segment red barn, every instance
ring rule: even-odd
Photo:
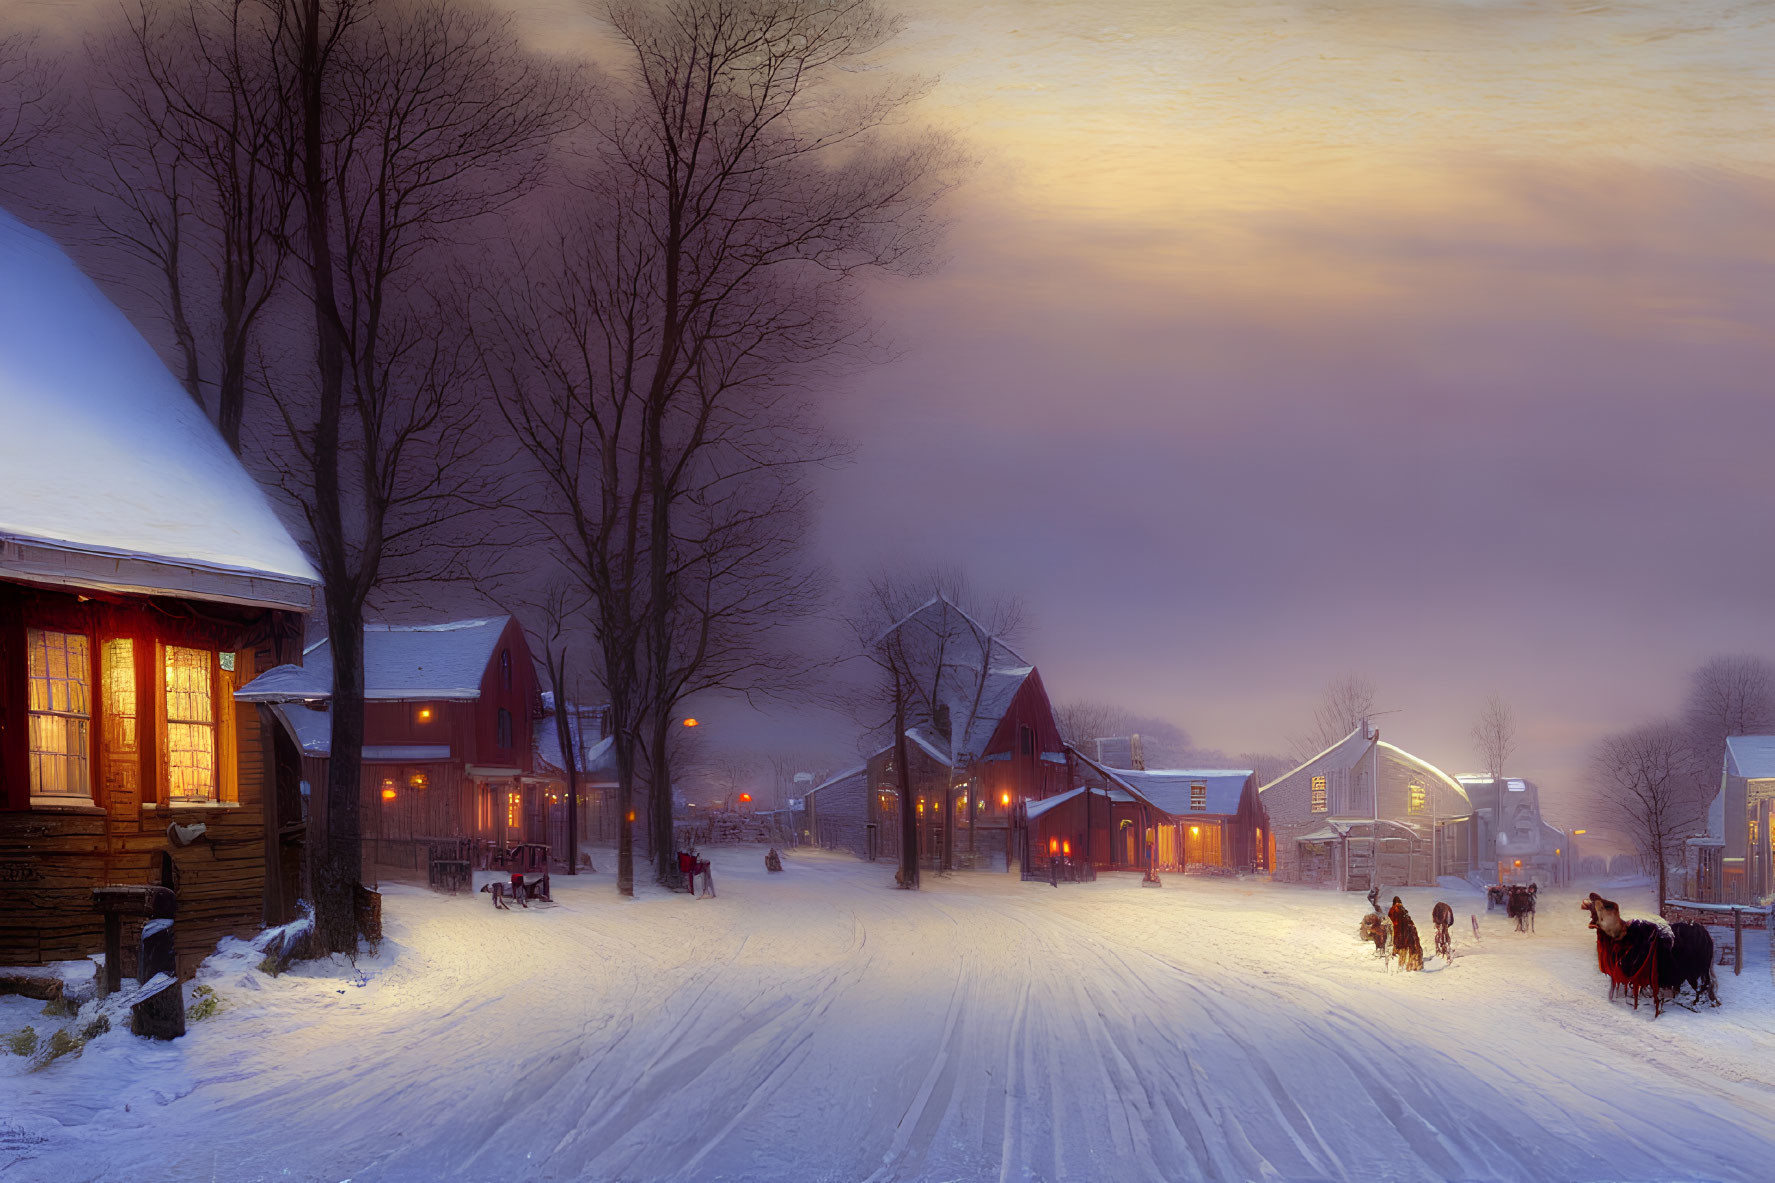
[[[374,624],[365,626],[365,737],[362,768],[362,823],[366,876],[424,876],[429,844],[447,839],[474,838],[499,846],[550,841],[547,781],[539,777],[534,745],[535,723],[544,714],[534,666],[521,626],[508,616],[421,625]],[[300,744],[312,811],[321,819],[330,735],[331,653],[324,639],[305,652],[302,664],[270,669],[236,695],[241,701],[267,703]]]

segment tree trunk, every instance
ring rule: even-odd
[[[625,711],[619,710],[613,703],[611,717],[617,768],[618,852],[617,883],[619,895],[630,898],[634,896],[633,835],[634,803],[634,752]]]
[[[329,952],[355,952],[357,945],[356,889],[361,880],[361,762],[364,732],[363,627],[361,606],[344,596],[328,598],[329,645],[332,652],[331,744],[326,788],[328,840],[315,887],[316,928]]]
[[[909,751],[906,738],[905,698],[897,670],[894,687],[895,703],[895,719],[894,758],[897,770],[901,812],[901,856],[900,861],[901,887],[908,890],[917,889],[919,885],[916,808],[909,768]]]
[[[566,694],[566,656],[564,652],[558,656],[546,654],[555,706],[557,738],[561,747],[567,791],[567,837],[566,846],[567,874],[577,875],[578,835],[578,784],[577,751],[573,742],[573,728],[568,713]]]
[[[314,882],[317,934],[328,951],[356,951],[355,891],[360,875],[359,785],[363,732],[362,596],[356,585],[343,517],[340,478],[340,425],[344,379],[344,344],[335,291],[323,128],[325,85],[321,47],[322,0],[308,0],[302,5],[298,72],[302,126],[302,191],[312,301],[315,315],[319,406],[314,443],[315,542],[324,582],[333,661],[332,738],[326,794],[328,832]]]
[[[672,797],[672,781],[667,751],[671,730],[670,715],[656,710],[651,747],[650,817],[652,822],[656,880],[663,884],[669,883],[676,869],[674,843],[674,811]]]

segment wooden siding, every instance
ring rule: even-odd
[[[300,621],[286,613],[96,592],[89,596],[0,582],[0,803],[0,964],[31,964],[84,957],[102,950],[102,920],[91,908],[91,888],[108,884],[160,883],[169,859],[177,887],[178,965],[187,977],[223,936],[251,934],[267,917],[266,777],[277,775],[278,762],[267,758],[271,738],[257,712],[234,705],[231,692],[258,671],[300,654]],[[28,779],[25,668],[21,653],[26,629],[36,627],[84,633],[95,656],[89,765],[95,797],[90,807],[31,807]],[[218,804],[172,804],[167,800],[158,706],[162,693],[157,646],[169,644],[235,653],[233,671],[215,667]],[[138,708],[135,749],[130,751],[105,717],[110,708],[95,658],[106,640],[127,637],[135,642]],[[203,822],[207,833],[190,847],[174,848],[167,827]],[[133,931],[125,930],[125,974],[133,973]]]

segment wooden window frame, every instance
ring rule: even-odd
[[[1205,782],[1192,782],[1190,786],[1190,812],[1207,812],[1207,786]]]
[[[1328,788],[1328,777],[1324,775],[1318,775],[1311,778],[1310,785],[1310,812],[1319,813],[1329,812]]]
[[[24,772],[23,795],[29,808],[103,807],[100,798],[100,735],[105,722],[99,690],[102,673],[100,658],[101,645],[97,644],[95,630],[88,628],[78,630],[61,625],[27,623],[20,631],[23,678],[20,716],[24,724],[22,739]],[[87,644],[86,714],[77,717],[73,713],[33,711],[30,704],[31,678],[29,672],[32,633],[51,633],[64,636],[80,636]],[[31,718],[46,713],[58,718],[84,718],[86,724],[85,753],[87,788],[85,794],[40,793],[34,783],[35,772],[31,746]]]
[[[222,669],[220,646],[208,641],[194,643],[189,638],[172,641],[158,639],[146,647],[153,653],[153,745],[139,739],[142,747],[153,754],[153,799],[160,808],[205,809],[237,806],[239,799],[238,771],[237,716],[232,699],[234,673]],[[209,677],[212,719],[214,772],[213,797],[172,797],[166,670],[166,649],[177,648],[204,653]],[[138,709],[138,728],[149,717]],[[145,779],[143,801],[149,800],[148,783]]]

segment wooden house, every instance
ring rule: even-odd
[[[1016,832],[1023,803],[1067,790],[1067,758],[1049,699],[1036,668],[949,602],[938,597],[890,628],[910,632],[917,640],[903,647],[930,683],[907,718],[906,745],[920,863],[938,869],[974,866],[1008,868],[1017,859],[1020,839]],[[861,792],[852,772],[810,793],[809,826],[815,842],[856,850],[862,857],[898,859],[901,845],[899,777],[894,765],[895,745],[887,743],[868,757],[861,772]]]
[[[92,910],[94,887],[150,884],[174,889],[177,966],[187,975],[220,939],[289,918],[302,859],[296,746],[251,708],[238,709],[231,693],[263,669],[296,659],[319,579],[259,488],[153,350],[54,244],[0,211],[0,545],[0,964],[25,965],[85,957],[102,950],[102,918]]]
[[[1069,748],[1079,787],[1026,807],[1031,862],[1056,854],[1089,862],[1099,870],[1248,871],[1268,869],[1267,823],[1253,770],[1117,769]]]
[[[372,624],[365,627],[365,733],[361,778],[362,841],[366,877],[425,877],[430,843],[472,837],[500,847],[550,841],[546,778],[537,776],[534,724],[544,715],[534,665],[520,625],[507,616],[432,624]],[[301,747],[303,772],[317,824],[324,820],[324,790],[330,746],[331,650],[325,639],[308,648],[301,663],[269,670],[236,694],[240,701],[266,704]]]
[[[1472,869],[1494,884],[1536,884],[1540,887],[1563,886],[1570,882],[1569,836],[1545,822],[1541,817],[1538,786],[1534,781],[1516,777],[1498,778],[1482,775],[1464,775],[1457,778],[1472,807]]]
[[[1767,900],[1775,891],[1775,836],[1771,836],[1771,824],[1775,819],[1775,735],[1746,735],[1727,738],[1719,793],[1709,805],[1706,832],[1685,842],[1686,892],[1696,902],[1744,904]]]
[[[1268,863],[1282,880],[1366,891],[1376,882],[1390,886],[1431,885],[1441,875],[1466,876],[1472,867],[1472,805],[1459,782],[1435,766],[1381,740],[1378,728],[1359,727],[1344,739],[1258,790],[1261,804],[1270,821]]]

